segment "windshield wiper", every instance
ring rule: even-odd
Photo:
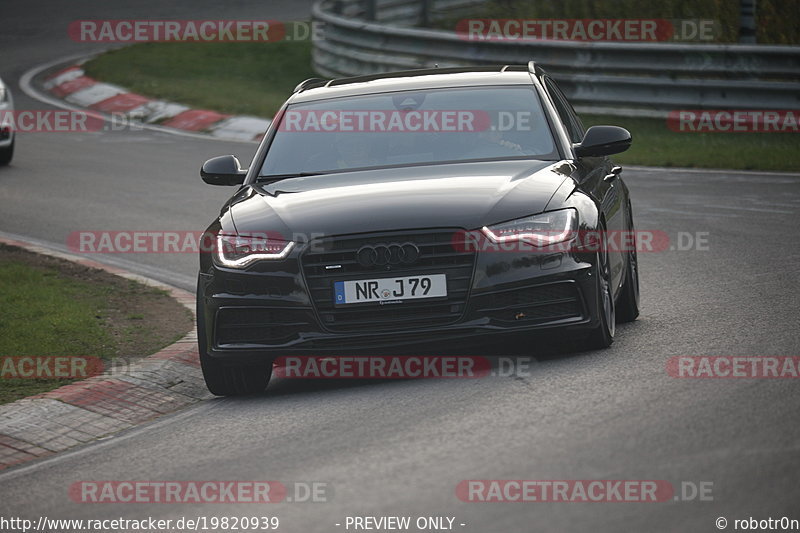
[[[258,176],[255,180],[259,183],[266,182],[272,182],[279,181],[284,179],[288,179],[302,177],[314,176],[326,174],[326,172],[301,172],[299,173],[295,173],[279,174]]]

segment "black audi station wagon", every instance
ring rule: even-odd
[[[612,344],[616,323],[637,318],[639,294],[636,249],[606,246],[606,235],[634,230],[629,193],[609,155],[627,150],[632,136],[614,125],[585,128],[554,80],[533,62],[527,65],[429,69],[332,80],[311,79],[300,84],[272,121],[247,171],[230,155],[206,161],[200,172],[205,183],[239,187],[203,236],[214,245],[201,255],[197,294],[198,339],[202,368],[209,389],[217,395],[246,394],[266,389],[276,357],[365,353],[434,353],[443,346],[461,346],[548,331],[583,338],[587,348],[603,348]]]

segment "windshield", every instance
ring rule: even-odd
[[[288,106],[283,116],[270,146],[259,176],[264,177],[334,172],[366,168],[495,159],[523,159],[558,160],[551,131],[534,88],[529,86],[507,86],[501,87],[458,88],[395,92],[332,99]]]

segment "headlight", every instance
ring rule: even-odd
[[[481,231],[495,243],[522,242],[539,247],[546,246],[570,240],[576,236],[578,220],[576,209],[569,208],[540,214],[527,217],[489,226],[483,227]]]
[[[276,239],[264,233],[258,233],[239,235],[229,235],[219,234],[216,241],[217,247],[213,256],[219,265],[232,268],[243,268],[256,261],[265,260],[280,260],[285,258],[290,252],[294,246],[294,242]]]

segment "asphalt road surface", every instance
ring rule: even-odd
[[[794,229],[800,208],[800,176],[776,174],[636,169],[625,169],[624,177],[632,190],[637,228],[666,231],[677,249],[640,255],[643,315],[634,323],[620,326],[611,349],[544,358],[548,347],[533,343],[521,352],[534,358],[529,370],[516,376],[466,380],[326,381],[274,380],[264,396],[211,400],[113,437],[0,474],[0,516],[63,518],[277,516],[283,532],[346,531],[347,516],[448,516],[456,531],[717,531],[716,518],[725,516],[732,531],[734,519],[800,518],[800,397],[797,379],[675,379],[664,370],[669,357],[683,355],[800,356],[799,322],[800,238]],[[96,134],[20,134],[13,166],[0,169],[0,230],[64,248],[68,233],[83,230],[203,230],[232,189],[201,184],[198,167],[209,156],[232,153],[249,162],[256,146],[143,131]],[[218,2],[140,2],[126,7],[97,0],[80,2],[26,2],[3,7],[0,74],[13,89],[19,110],[47,107],[21,94],[17,80],[30,68],[59,57],[97,49],[68,41],[65,28],[69,21],[82,18],[222,18]],[[67,494],[71,483],[89,480],[276,480],[285,484],[326,483],[326,502],[258,504],[77,504]],[[681,487],[712,487],[704,499],[650,503],[466,503],[455,496],[458,482],[473,479],[583,480],[667,480],[681,500]],[[193,291],[198,259],[191,254],[126,254],[95,257]],[[241,2],[225,3],[224,18],[298,19],[308,12],[307,2]]]

